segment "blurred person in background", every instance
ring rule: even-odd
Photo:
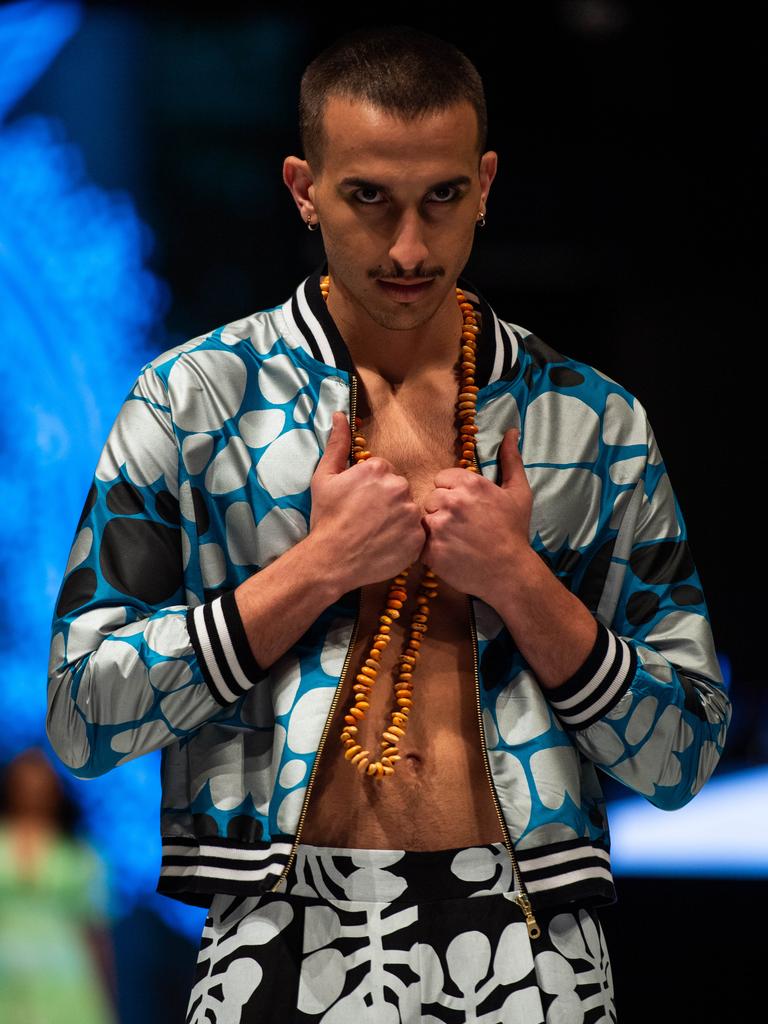
[[[1,1024],[115,1024],[115,976],[108,916],[105,866],[94,850],[75,834],[77,810],[43,750],[35,747],[24,751],[7,764],[0,778],[0,1016]]]

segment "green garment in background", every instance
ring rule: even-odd
[[[108,928],[106,872],[101,859],[85,843],[62,836],[55,839],[41,861],[38,876],[32,881],[21,876],[12,855],[9,831],[5,824],[0,824],[0,1023],[5,1024],[114,1024],[115,1018],[85,933],[86,924]]]

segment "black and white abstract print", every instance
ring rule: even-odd
[[[600,922],[591,908],[573,905],[537,914],[542,937],[530,940],[520,908],[511,899],[514,888],[511,862],[502,842],[465,849],[433,851],[363,850],[300,845],[285,892],[248,897],[216,894],[204,926],[185,1024],[466,1024],[616,1024],[611,967]]]

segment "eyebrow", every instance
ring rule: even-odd
[[[350,176],[342,179],[338,184],[338,188],[353,187],[359,188],[364,187],[373,188],[378,190],[387,191],[387,186],[361,177]],[[472,179],[465,175],[462,175],[440,181],[429,186],[428,191],[446,187],[455,187],[472,184]]]

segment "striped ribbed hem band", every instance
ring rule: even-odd
[[[554,690],[545,691],[552,706],[565,726],[572,729],[583,729],[597,721],[615,706],[628,689],[637,670],[637,656],[633,646],[596,619],[598,629],[594,647],[583,664],[572,677]]]
[[[261,846],[243,846],[234,841],[221,840],[217,837],[207,840],[172,839],[162,837],[162,874],[167,877],[204,875],[206,878],[251,883],[267,878],[275,873],[280,874],[288,860],[293,844],[289,842],[266,843]]]
[[[243,623],[232,590],[208,602],[188,609],[186,617],[187,628],[205,680],[214,698],[224,707],[236,700],[267,674],[258,664],[253,656]]]
[[[609,852],[592,844],[589,840],[580,839],[557,844],[545,851],[537,850],[518,850],[516,854],[527,888],[531,893],[553,890],[590,878],[600,879],[612,883]]]
[[[254,845],[219,837],[200,838],[162,836],[162,862],[157,891],[186,903],[209,907],[213,893],[224,893],[250,896],[263,893],[271,889],[287,865],[293,843],[291,836]],[[566,904],[570,900],[582,899],[602,903],[615,902],[615,893],[608,851],[587,839],[577,839],[516,853],[525,884],[535,908]],[[429,858],[435,854],[419,852],[416,856]],[[414,894],[414,900],[420,900],[425,893]]]

